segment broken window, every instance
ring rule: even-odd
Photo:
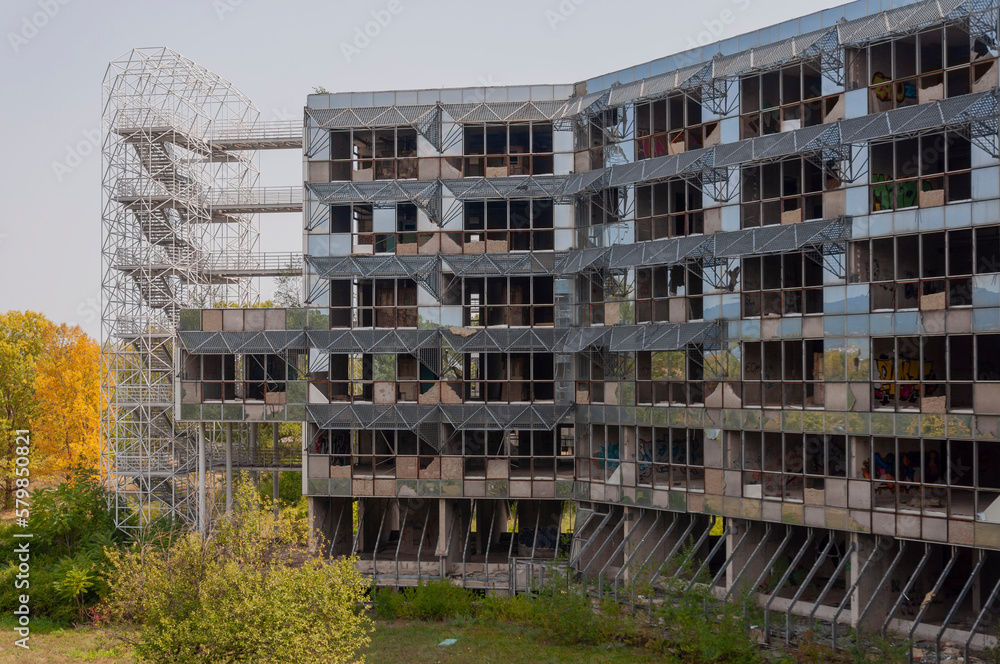
[[[914,138],[898,139],[872,144],[870,150],[871,210],[875,212],[916,207],[932,207],[971,198],[971,145],[967,137],[958,132],[945,132]]]
[[[519,175],[551,174],[553,170],[553,131],[551,122],[535,122],[531,123],[490,124],[467,124],[464,128],[464,177],[505,177]]]
[[[636,202],[635,217],[636,241],[643,241],[699,234],[704,232],[704,196],[701,190],[685,179],[671,179],[647,185],[636,185],[635,190]]]
[[[522,327],[527,326],[549,326],[554,324],[554,306],[553,277],[538,276],[534,277],[470,277],[462,280],[463,325],[471,327],[494,326]]]
[[[748,257],[741,260],[742,280],[742,304],[744,317],[764,317],[794,314],[821,314],[823,310],[823,258],[818,250],[808,250],[801,252],[792,252],[781,255]]]
[[[331,131],[331,180],[336,181],[350,180],[359,181],[378,179],[408,179],[417,177],[417,131],[410,127],[388,127],[374,130],[357,128]]]
[[[792,224],[807,220],[823,218],[823,189],[833,189],[839,186],[839,182],[827,179],[820,168],[810,161],[800,158],[795,158],[773,163],[745,166],[741,170],[741,208],[742,228],[782,224]]]
[[[970,36],[968,29],[960,25],[934,27],[914,35],[905,36],[863,48],[850,50],[848,60],[848,89],[869,88],[869,111],[875,113],[912,105],[932,103],[943,99],[991,89],[997,85],[997,65],[995,48]]]
[[[554,249],[554,201],[550,199],[512,199],[483,201],[470,200],[464,202],[464,238],[462,246],[463,253],[506,253],[510,251],[544,251]]]
[[[353,298],[356,302],[355,313],[355,326],[360,327],[402,328],[417,326],[417,290],[416,282],[410,279],[369,279],[355,281]]]
[[[721,130],[718,122],[704,122],[701,103],[689,96],[676,91],[663,99],[636,104],[636,159],[640,160],[672,154],[678,154],[686,151],[715,145],[721,142]]]
[[[837,121],[842,119],[844,114],[843,95],[822,96],[822,78],[818,61],[812,60],[787,66],[780,70],[745,76],[740,79],[741,140]]]
[[[1000,235],[995,228],[982,228],[974,230],[961,230],[865,240],[850,243],[849,256],[849,281],[854,282],[871,282],[871,311],[918,309],[932,310],[972,305],[972,277],[974,257],[985,271],[997,257],[997,251],[1000,247]]]
[[[701,319],[703,315],[703,276],[700,262],[693,261],[683,264],[650,268],[640,268],[636,270],[635,305],[635,322],[671,322],[678,323]],[[609,321],[605,316],[605,324],[613,324],[618,321]]]

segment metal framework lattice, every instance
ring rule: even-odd
[[[253,216],[238,203],[259,204],[255,147],[296,140],[288,128],[271,137],[253,104],[227,81],[167,48],[133,50],[109,64],[103,83],[102,343],[105,351],[102,367],[102,476],[112,492],[117,524],[121,528],[139,528],[160,516],[194,522],[198,516],[197,441],[193,431],[173,420],[175,333],[181,307],[252,303],[257,298],[251,278],[258,234]],[[221,264],[232,267],[232,273],[220,275],[214,268]],[[246,440],[245,428],[237,428],[237,441]]]

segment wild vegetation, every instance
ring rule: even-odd
[[[77,327],[53,323],[40,314],[29,311],[10,311],[0,315],[0,507],[11,510],[18,479],[30,478],[30,484],[37,487],[40,482],[60,481],[71,477],[78,469],[96,469],[99,463],[100,441],[100,350],[97,344]],[[15,464],[18,430],[30,430],[31,456],[30,475],[16,475]]]
[[[291,664],[322,661],[334,664],[356,661],[358,653],[369,641],[373,623],[362,607],[369,584],[356,572],[353,559],[325,560],[318,547],[309,549],[307,522],[297,511],[281,510],[277,515],[248,481],[242,481],[235,491],[233,513],[221,518],[207,537],[190,531],[137,542],[126,548],[109,552],[108,597],[104,605],[110,623],[128,627],[115,632],[131,648],[137,662],[170,663],[224,662],[243,663],[287,662]]]

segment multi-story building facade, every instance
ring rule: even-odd
[[[767,608],[823,621],[902,631],[917,639],[977,647],[989,642],[1000,585],[1000,431],[1000,184],[996,0],[885,3],[861,1],[572,85],[322,94],[308,96],[303,129],[303,226],[303,307],[282,309],[176,307],[175,397],[169,426],[202,453],[197,462],[203,524],[213,510],[204,483],[222,461],[266,471],[282,464],[242,460],[232,449],[257,451],[260,422],[303,422],[301,470],[313,525],[332,555],[357,554],[359,568],[389,586],[444,576],[471,588],[522,589],[540,563],[557,560],[615,590],[648,569],[654,582],[687,557],[725,594],[754,588]],[[206,273],[228,281],[257,273],[266,260]],[[257,206],[232,203],[228,215],[258,213],[268,197],[248,195]],[[279,147],[261,137],[222,149]]]

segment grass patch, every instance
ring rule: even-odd
[[[619,645],[605,646],[566,645],[540,642],[529,628],[506,624],[489,625],[475,624],[457,625],[453,624],[398,621],[389,623],[379,622],[371,644],[366,654],[366,661],[376,664],[465,664],[472,661],[478,664],[510,664],[520,662],[530,662],[540,664],[576,664],[582,662],[594,664],[614,664],[663,662],[663,657],[639,649]],[[437,646],[442,641],[451,638],[458,640],[453,646]]]
[[[94,664],[131,664],[132,660],[125,651],[116,648],[110,635],[100,628],[82,627],[63,627],[46,623],[41,619],[31,621],[30,651],[13,646],[14,635],[12,621],[6,618],[0,622],[0,631],[4,636],[6,642],[0,652],[0,664],[72,664],[80,662],[90,662]]]

